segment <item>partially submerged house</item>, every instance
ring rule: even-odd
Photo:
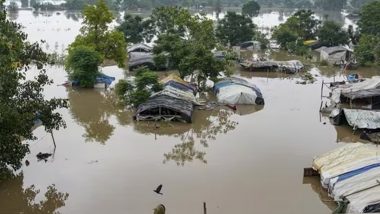
[[[155,61],[154,60],[155,55],[153,53],[149,52],[131,52],[129,53],[128,54],[128,67],[130,71],[132,71],[140,67],[146,67],[152,70],[165,70],[168,68],[169,64],[168,62],[162,65],[156,65]]]
[[[341,205],[340,207],[345,208],[338,213],[376,213],[380,212],[380,183],[379,179],[380,173],[380,147],[374,144],[350,143],[321,155],[314,158],[312,167],[319,173],[322,186],[328,190],[330,196]]]
[[[256,60],[247,60],[245,61],[240,63],[240,66],[244,69],[248,71],[279,71],[293,74],[301,71],[304,67],[304,65],[299,60],[281,61],[274,61],[268,60],[264,61]]]
[[[213,90],[217,97],[218,102],[224,104],[236,105],[237,104],[246,104],[250,105],[253,104],[260,105],[264,105],[264,99],[261,92],[259,88],[253,84],[243,79],[234,77],[230,77],[223,80],[219,82],[214,85]]]
[[[345,64],[350,61],[353,55],[353,51],[349,49],[342,46],[336,46],[332,47],[322,47],[315,50],[320,53],[320,59],[321,61],[325,61],[330,65],[341,65]]]
[[[375,130],[380,128],[380,111],[367,110],[357,109],[350,109],[345,108],[341,109],[336,109],[331,112],[330,116],[333,120],[334,125],[340,125],[347,124],[353,128],[354,130],[359,129],[368,129]]]
[[[240,44],[240,48],[243,50],[260,50],[261,48],[261,42],[257,41],[247,41],[245,42],[244,42]]]
[[[170,121],[182,121],[190,123],[192,122],[193,103],[189,101],[176,98],[167,95],[161,94],[163,95],[156,95],[152,97],[146,102],[138,106],[135,116],[136,121],[144,120],[159,121],[159,120]]]
[[[374,76],[374,77],[362,80],[362,81],[350,83],[343,82],[343,84],[333,85],[331,93],[331,97],[330,97],[332,105],[336,106],[337,104],[346,102],[352,104],[359,104],[362,108],[365,107],[372,109],[380,109],[380,76]]]
[[[183,80],[175,75],[172,74],[160,81],[164,86],[164,88],[162,91],[152,94],[148,101],[138,106],[134,119],[139,120],[151,120],[156,121],[160,120],[169,121],[178,121],[192,123],[192,114],[194,109],[194,105],[200,105],[197,101],[195,97],[197,90],[195,86]]]

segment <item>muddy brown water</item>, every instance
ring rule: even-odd
[[[342,78],[333,68],[311,68],[309,72],[316,76],[316,83],[304,85],[296,84],[300,75],[287,75],[279,73],[252,73],[237,70],[235,75],[243,77],[254,83],[262,90],[266,105],[262,108],[251,106],[239,106],[236,112],[224,107],[219,107],[212,110],[195,110],[192,124],[157,122],[137,122],[132,120],[133,112],[119,108],[112,101],[111,93],[98,90],[72,90],[59,85],[67,79],[63,67],[48,67],[48,73],[55,83],[45,89],[46,97],[69,98],[71,108],[60,110],[67,124],[67,128],[54,132],[57,147],[53,156],[46,161],[37,161],[36,154],[40,152],[54,152],[51,136],[41,126],[34,131],[39,140],[30,142],[31,153],[26,156],[31,165],[22,167],[20,176],[0,182],[0,213],[49,213],[56,211],[63,213],[152,213],[157,204],[164,204],[168,214],[186,214],[203,213],[203,202],[207,203],[207,213],[229,214],[235,213],[330,213],[336,206],[321,187],[317,178],[303,178],[303,167],[310,167],[313,157],[348,142],[355,142],[359,140],[349,127],[334,127],[325,116],[319,114],[321,82]],[[33,16],[30,11],[20,11],[17,18],[23,24],[32,41],[41,36],[48,44],[63,47],[74,39],[81,24],[63,14],[47,16]],[[103,72],[119,79],[131,75],[113,66],[103,68]],[[360,69],[362,76],[373,76],[377,71]],[[159,184],[163,185],[162,196],[152,192]],[[28,75],[33,76],[33,70]]]

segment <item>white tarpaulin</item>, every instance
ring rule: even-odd
[[[344,114],[347,121],[349,125],[353,127],[355,130],[356,128],[363,129],[376,129],[380,128],[380,111],[367,110],[353,109],[343,109]]]
[[[333,185],[330,184],[330,188],[331,196],[337,201],[342,199],[343,198],[369,188],[379,185],[378,181],[380,180],[380,167],[376,167],[362,173],[360,173],[349,178],[339,181],[335,181]]]
[[[352,195],[348,196],[347,199],[350,203],[349,203],[347,208],[346,213],[363,213],[364,209],[369,205],[377,204],[380,203],[380,186],[376,186],[376,187],[368,189],[369,190],[362,191]]]
[[[255,104],[255,101],[257,96],[255,91],[248,87],[240,85],[229,85],[219,89],[219,93],[217,94],[217,98],[219,103],[235,105],[236,104]]]
[[[356,170],[369,165],[380,163],[380,147],[373,144],[351,143],[338,148],[327,153],[316,157],[313,162],[313,168],[319,172],[321,176],[321,181],[322,185],[326,188],[328,187],[331,179],[340,175],[351,171]]]

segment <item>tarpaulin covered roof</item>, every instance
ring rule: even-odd
[[[379,179],[380,175],[380,147],[374,144],[350,143],[319,156],[314,159],[313,164],[313,168],[319,171],[321,176],[321,181],[324,187],[328,187],[330,195],[337,201],[347,200],[348,202],[346,213],[363,213],[376,211],[380,211],[380,183]]]
[[[139,120],[161,120],[159,119],[170,120],[175,119],[179,120],[183,120],[187,122],[191,122],[191,119],[193,110],[193,106],[192,102],[175,98],[165,95],[157,95],[152,97],[145,103],[139,105],[136,114],[136,119]]]
[[[184,91],[173,87],[169,85],[167,86],[165,86],[163,90],[159,92],[152,94],[151,97],[153,97],[163,95],[167,95],[167,96],[175,98],[192,102],[195,105],[200,105],[196,99],[194,95],[191,91]]]
[[[328,187],[332,179],[337,177],[345,173],[362,168],[369,165],[380,163],[380,147],[373,144],[354,143],[350,143],[326,153],[316,157],[313,162],[313,168],[320,172],[321,178],[321,182],[324,187]]]
[[[261,92],[259,88],[253,84],[243,79],[234,77],[230,77],[223,80],[215,84],[213,88],[214,92],[217,96],[218,102],[228,104],[257,104],[261,105],[265,103]]]
[[[195,86],[185,81],[178,76],[174,74],[170,74],[170,75],[159,81],[164,85],[169,85],[176,88],[183,90],[190,90],[194,93],[196,93],[197,90]]]

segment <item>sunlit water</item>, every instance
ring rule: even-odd
[[[112,99],[112,92],[93,90],[71,90],[59,85],[67,79],[63,67],[48,67],[48,73],[55,83],[45,89],[46,97],[69,98],[71,108],[60,110],[67,124],[67,128],[54,132],[57,147],[53,156],[46,162],[37,160],[35,155],[39,152],[54,152],[51,136],[41,127],[34,131],[39,140],[30,143],[31,153],[26,156],[31,165],[22,167],[22,175],[0,183],[0,213],[31,212],[49,213],[55,211],[66,213],[153,213],[153,208],[161,203],[165,205],[169,214],[186,214],[203,213],[203,201],[207,204],[208,213],[228,214],[236,213],[330,213],[335,206],[320,187],[318,179],[303,179],[303,167],[310,167],[313,157],[346,142],[356,142],[359,138],[347,127],[333,127],[327,118],[319,114],[321,81],[332,81],[336,69],[317,69],[311,64],[311,73],[317,77],[316,83],[305,85],[296,84],[299,75],[291,76],[279,73],[251,73],[237,70],[235,75],[245,77],[257,85],[264,94],[265,104],[263,108],[244,106],[234,112],[224,107],[208,110],[195,110],[192,124],[136,122],[132,120],[133,112],[116,107]],[[21,11],[14,18],[22,24],[31,41],[46,40],[45,50],[54,52],[64,50],[79,32],[81,19],[63,12],[34,16],[31,11]],[[264,27],[271,27],[283,21],[279,19],[278,12],[270,12],[255,18],[255,22]],[[120,79],[125,77],[125,71],[114,66],[103,68],[103,72]],[[152,192],[159,184],[163,184],[163,196]],[[292,57],[275,54],[274,58],[282,59]],[[365,71],[363,75],[373,75],[375,71]],[[33,71],[28,75],[33,76]]]

